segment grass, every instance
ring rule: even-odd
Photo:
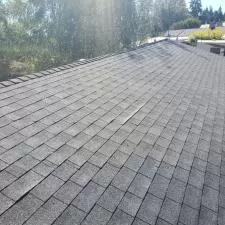
[[[213,30],[209,29],[202,29],[201,31],[197,31],[190,34],[192,35],[189,36],[189,40],[197,39],[198,40],[223,40],[223,39],[225,35],[225,30],[221,28],[217,28]]]

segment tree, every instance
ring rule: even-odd
[[[137,40],[137,13],[136,9],[135,0],[121,0],[120,11],[121,18],[120,23],[121,41],[121,42],[125,48],[129,46]]]
[[[202,5],[201,0],[191,0],[190,3],[190,5],[191,13],[193,17],[197,17],[201,14],[202,10]]]
[[[217,12],[218,12],[218,21],[221,22],[222,22],[224,18],[223,19],[224,15],[223,17],[222,7],[220,6]]]

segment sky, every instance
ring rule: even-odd
[[[210,7],[208,6],[212,5],[213,9],[217,10],[219,8],[220,4],[224,12],[225,10],[225,0],[202,0],[202,5],[204,9],[206,6]],[[186,0],[188,7],[189,5],[190,0]]]

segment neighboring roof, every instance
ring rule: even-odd
[[[135,51],[116,55],[104,59],[0,89],[0,225],[36,224],[55,225],[82,224],[98,225],[179,224],[225,224],[225,156],[224,152],[225,74],[225,58],[179,43],[164,41]]]

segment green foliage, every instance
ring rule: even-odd
[[[183,29],[198,28],[200,27],[201,23],[199,19],[195,18],[191,17],[193,18],[188,18],[184,20],[176,22],[177,23],[172,24],[171,28],[175,30],[179,29]]]
[[[135,46],[139,41],[149,37],[157,35],[170,27],[172,23],[186,18],[187,12],[185,0],[106,0],[42,0],[14,0],[0,1],[0,61],[5,60],[21,62],[27,65],[26,71],[30,72],[47,69],[56,66],[81,58],[87,58],[105,54],[119,50],[121,48],[127,48],[131,46]]]
[[[210,24],[212,21],[217,22],[221,22],[225,20],[225,19],[221,6],[220,6],[218,10],[213,10],[212,6],[210,6],[210,8],[207,7],[203,10],[201,16],[200,14],[200,19],[203,24],[208,23],[206,24]]]
[[[217,28],[213,30],[209,29],[202,29],[204,30],[194,32],[190,35],[189,39],[194,39],[192,38],[199,40],[222,40],[224,35],[225,35],[225,31],[224,30],[220,28]]]
[[[201,14],[202,10],[202,5],[201,0],[191,0],[190,3],[190,5],[191,13],[193,17],[197,17]]]

